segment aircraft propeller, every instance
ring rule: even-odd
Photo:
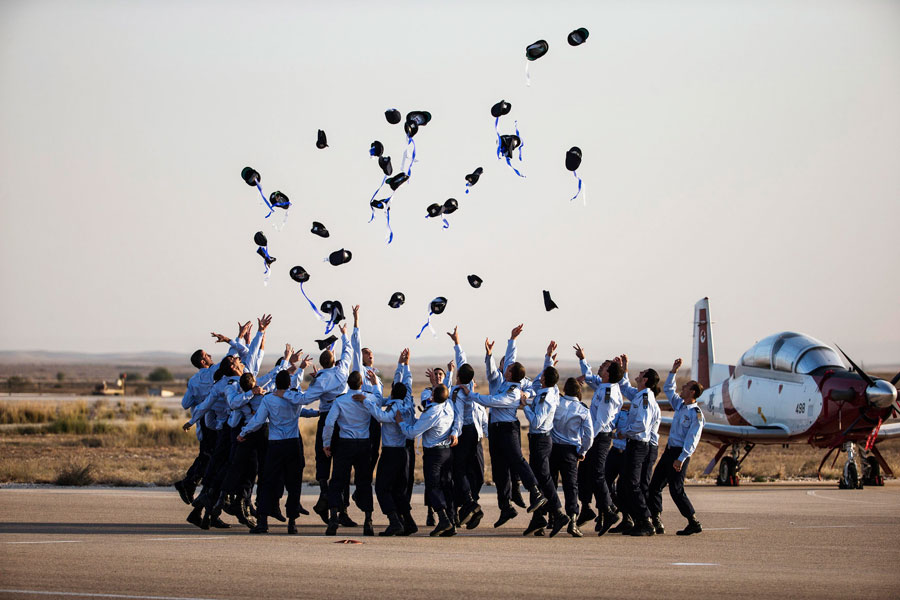
[[[854,369],[866,383],[867,387],[865,391],[866,398],[869,404],[877,408],[886,408],[890,406],[893,412],[900,412],[897,405],[897,390],[895,386],[896,382],[900,381],[900,373],[897,374],[891,382],[880,379],[875,380],[863,371],[837,344],[836,346]]]

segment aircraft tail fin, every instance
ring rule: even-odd
[[[694,309],[693,348],[691,371],[691,378],[699,382],[705,388],[710,388],[711,372],[714,362],[714,353],[708,297],[704,297],[695,304]]]

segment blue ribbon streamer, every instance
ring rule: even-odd
[[[497,135],[497,155],[498,159],[502,159],[503,156],[501,135],[499,131],[499,116],[495,120],[495,131]]]
[[[524,141],[519,131],[517,121],[515,119],[514,123],[516,135],[520,140],[520,144],[518,150],[518,159],[520,163],[522,160],[522,150],[524,146]]]
[[[467,182],[465,185],[465,194],[469,194],[470,189],[471,185]]]
[[[261,188],[261,185],[257,182],[256,186],[263,200],[264,204],[268,207],[270,212],[267,214],[265,218],[269,218],[274,211],[274,209],[268,201],[266,197]]]
[[[573,174],[576,178],[578,182],[578,186],[577,193],[569,200],[572,201],[574,200],[581,194],[582,190],[582,179],[577,175],[577,171],[573,171]]]
[[[326,325],[325,335],[327,335],[334,329],[337,324],[335,320],[336,314],[336,309],[333,309],[328,321]]]
[[[300,285],[301,292],[304,297],[310,305],[317,317],[320,321],[323,317],[323,316],[317,308],[315,303],[307,296],[303,287],[303,282],[301,282]]]
[[[388,246],[392,242],[393,238],[393,233],[390,222],[390,204],[389,206],[390,198],[385,204],[386,216],[386,222],[389,233],[387,241]]]
[[[442,229],[448,229],[450,225],[446,218],[443,218],[442,221],[443,221],[443,225]]]
[[[269,263],[271,258],[268,252],[267,247],[261,246],[258,247],[262,250],[265,257],[264,261],[265,267],[264,275],[265,273],[267,276],[270,270]]]
[[[416,337],[418,340],[426,328],[430,325],[430,318],[433,314],[433,311],[429,310],[428,319],[424,325],[422,327]]]
[[[369,224],[373,221],[375,217],[374,208],[371,204],[385,183],[388,175],[385,175],[379,187],[376,191],[372,196],[370,200],[371,218],[370,216]]]
[[[408,142],[407,151],[410,145],[412,145],[412,155],[411,155],[408,169],[406,171],[407,176],[411,176],[411,172],[413,164],[416,158],[416,145],[412,137],[408,137]],[[404,154],[404,165],[405,163],[406,155],[406,151]]]
[[[506,162],[509,167],[513,170],[515,174],[521,177],[525,178],[526,176],[524,175],[511,165],[511,161],[509,157],[506,157]]]

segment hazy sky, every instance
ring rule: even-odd
[[[469,354],[480,355],[484,336],[505,340],[512,325],[525,321],[522,354],[538,356],[552,337],[565,349],[580,341],[593,356],[625,352],[644,362],[689,356],[693,303],[709,295],[718,360],[733,363],[752,342],[783,329],[797,330],[841,346],[865,363],[900,364],[900,2],[858,1],[777,2],[418,2],[4,2],[0,8],[0,197],[1,348],[85,351],[190,350],[210,346],[209,330],[234,334],[236,321],[272,312],[270,352],[287,339],[310,350],[323,331],[287,271],[300,264],[312,274],[305,290],[317,303],[330,298],[363,306],[363,338],[383,359],[409,345],[418,356],[448,354],[446,331],[458,322]],[[383,110],[430,110],[434,120],[416,136],[419,162],[393,201],[394,243],[386,246],[383,215],[370,224],[368,202],[382,175],[367,153],[372,140],[382,140],[398,172],[406,140],[401,127],[386,124]],[[500,124],[510,134],[516,118],[525,143],[522,180],[496,159],[491,106],[504,98],[514,109]],[[284,230],[274,230],[255,191],[238,177],[247,164],[261,172],[265,194],[281,189],[294,203]],[[565,150],[581,146],[588,205],[569,201],[577,182],[564,167]],[[426,317],[426,303],[438,294],[450,300],[445,313],[432,319],[440,337],[413,339]],[[460,202],[449,231],[425,216],[425,206],[453,197]],[[277,261],[267,288],[252,236],[264,230]],[[532,86],[526,88],[524,47],[541,37],[550,43],[550,53],[531,65]],[[321,259],[343,246],[354,253],[350,264],[332,268]],[[574,49],[565,43],[569,30],[588,27],[589,42]],[[481,165],[485,175],[468,196],[464,194],[464,175]],[[313,219],[325,223],[332,237],[323,240],[308,232]],[[386,306],[393,291],[404,291],[408,303],[397,311]],[[560,310],[544,313],[541,290],[550,289]],[[327,131],[330,148],[315,149],[318,128]],[[470,272],[485,279],[481,290],[467,286]]]

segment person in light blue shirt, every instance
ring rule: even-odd
[[[656,467],[650,482],[648,502],[657,535],[665,532],[660,519],[662,508],[662,489],[668,485],[671,496],[679,511],[688,521],[687,527],[677,532],[677,535],[690,535],[702,532],[702,526],[696,518],[694,509],[684,490],[684,478],[692,455],[700,441],[704,422],[703,415],[697,400],[703,391],[703,386],[693,379],[683,384],[681,396],[675,390],[675,377],[682,364],[681,358],[675,360],[672,368],[663,387],[664,391],[674,410],[666,449]]]
[[[560,401],[560,395],[557,386],[559,375],[553,364],[553,356],[557,346],[555,341],[551,341],[547,348],[544,369],[533,385],[534,395],[530,404],[523,396],[520,402],[529,425],[528,441],[529,445],[529,464],[542,493],[547,499],[545,506],[534,512],[530,523],[522,535],[528,536],[547,526],[548,521],[545,515],[549,515],[552,522],[550,537],[553,537],[570,523],[570,517],[563,511],[551,473],[550,460],[553,445],[551,436],[555,413]]]
[[[375,398],[365,399],[365,405],[372,417],[381,424],[381,456],[379,461],[375,486],[375,492],[382,512],[388,517],[389,527],[378,534],[381,536],[408,535],[415,533],[418,529],[411,515],[410,503],[406,496],[408,469],[408,454],[406,448],[407,437],[395,419],[399,413],[403,421],[411,421],[414,417],[411,372],[409,368],[409,349],[405,348],[400,355],[390,395],[386,400],[381,393],[376,393]]]
[[[374,364],[374,353],[370,347],[362,347],[359,326],[359,305],[355,305],[352,310],[354,321],[353,330],[351,336],[352,355],[353,355],[351,371],[359,371],[364,379],[363,391],[372,391],[367,384],[368,380],[367,375],[370,371],[375,374],[377,381],[373,386],[383,386],[380,375]],[[381,441],[381,423],[376,419],[371,417],[369,438],[371,447],[370,455],[371,461],[371,471],[374,473],[379,456]]]
[[[330,514],[326,535],[335,536],[340,523],[340,514],[345,511],[344,490],[349,484],[351,467],[353,471],[356,490],[356,502],[365,515],[364,536],[374,536],[372,521],[373,504],[370,462],[369,422],[371,415],[365,404],[365,399],[371,399],[372,395],[362,391],[362,374],[358,371],[353,371],[348,376],[347,383],[349,390],[334,400],[328,413],[323,430],[323,440],[327,441],[323,449],[326,455],[333,456],[332,476],[328,488],[328,499]],[[374,383],[375,374],[368,371],[368,375]]]
[[[594,440],[593,425],[589,409],[581,402],[582,390],[581,384],[574,378],[569,377],[564,384],[564,394],[560,397],[559,404],[554,414],[553,425],[551,432],[552,448],[550,458],[551,475],[554,483],[554,495],[557,480],[561,478],[565,500],[565,509],[569,519],[567,531],[572,537],[582,537],[583,535],[577,524],[576,518],[579,513],[578,498],[578,464],[583,461]]]
[[[461,393],[470,396],[472,400],[490,409],[489,436],[489,444],[494,480],[497,487],[498,503],[501,510],[500,517],[494,526],[499,527],[519,514],[510,505],[511,497],[510,472],[514,470],[532,494],[532,501],[527,512],[532,513],[547,502],[528,463],[522,455],[519,434],[520,427],[517,414],[522,396],[521,386],[526,374],[524,366],[517,361],[506,367],[509,379],[496,386],[496,393],[485,395],[470,392],[465,388],[461,388]],[[489,378],[495,370],[492,355],[493,341],[485,339],[485,362]]]
[[[312,403],[317,400],[320,414],[315,438],[316,478],[320,487],[320,496],[313,509],[327,525],[328,521],[328,506],[327,493],[332,465],[331,457],[326,455],[323,449],[325,445],[331,445],[332,440],[324,441],[322,435],[327,415],[335,398],[347,392],[347,381],[352,363],[352,346],[346,332],[346,325],[340,324],[342,350],[340,359],[336,361],[334,353],[329,349],[324,350],[320,356],[319,361],[322,368],[315,376],[314,380],[305,391],[299,390],[302,379],[302,372],[295,374],[291,384],[294,391],[287,392],[291,397],[304,404]],[[351,522],[347,516],[343,524],[349,527]],[[349,495],[345,499],[345,508],[349,503]],[[347,515],[343,510],[341,515]]]
[[[297,419],[317,412],[302,408],[300,404],[284,397],[292,381],[289,371],[280,371],[276,377],[276,391],[265,395],[260,402],[258,409],[250,420],[240,431],[236,439],[236,443],[245,443],[250,434],[260,429],[268,420],[268,442],[263,474],[258,495],[258,521],[250,533],[259,534],[268,532],[267,517],[274,514],[273,504],[277,501],[282,483],[287,491],[286,512],[288,519],[288,534],[297,534],[296,521],[300,514],[300,501],[303,469],[304,465],[301,439]]]
[[[605,534],[619,519],[605,477],[607,459],[613,437],[612,424],[624,401],[618,382],[623,374],[620,364],[615,361],[604,361],[597,374],[593,376],[583,348],[576,344],[575,350],[585,382],[594,392],[590,405],[592,424],[595,436],[589,460],[591,470],[588,494],[596,498],[597,508],[597,530],[600,535]],[[582,510],[590,514],[580,516],[579,522],[585,522],[595,514],[587,505]]]
[[[456,384],[450,390],[450,399],[454,407],[454,422],[452,434],[458,438],[458,443],[452,448],[453,462],[453,484],[454,502],[459,511],[459,523],[470,529],[477,528],[484,515],[483,510],[478,502],[484,479],[484,461],[481,440],[484,436],[483,418],[487,415],[484,407],[472,401],[471,397],[460,393],[460,387],[466,387],[470,392],[474,392],[474,382],[475,370],[467,361],[466,355],[461,345],[457,326],[453,331],[447,333],[453,342],[456,367]]]
[[[418,419],[405,417],[398,412],[394,418],[407,438],[412,439],[421,436],[423,447],[423,470],[429,502],[438,519],[435,529],[430,532],[431,536],[453,536],[456,532],[452,517],[448,512],[447,494],[452,493],[446,484],[452,481],[452,456],[451,447],[456,442],[451,436],[454,418],[453,404],[448,402],[449,390],[445,385],[441,384],[434,387],[430,405]]]
[[[620,387],[624,396],[632,402],[623,434],[627,439],[625,455],[626,491],[625,499],[628,511],[634,523],[634,528],[629,531],[619,531],[636,536],[653,536],[655,532],[647,502],[647,497],[642,486],[642,474],[647,467],[645,463],[649,456],[652,430],[660,421],[660,409],[654,397],[660,392],[658,385],[660,379],[658,373],[653,369],[642,370],[636,380],[636,387],[630,385],[626,375],[620,382]],[[627,374],[627,357],[623,354],[620,360]]]
[[[620,431],[623,435],[628,416],[628,407],[623,404],[613,423],[612,431],[614,435],[612,446],[607,459],[605,478],[614,506],[618,507],[624,504],[620,500],[619,488],[624,480],[624,455],[627,442],[624,437],[619,437]],[[622,511],[622,528],[631,529],[634,525],[626,511]],[[599,521],[594,529],[599,532],[601,523]]]

